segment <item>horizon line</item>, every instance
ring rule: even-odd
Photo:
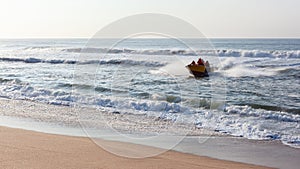
[[[188,38],[181,37],[177,37],[183,39],[201,39],[205,38],[206,39],[300,39],[300,37],[212,37],[194,38],[186,37]],[[91,39],[91,37],[9,37],[11,38],[5,37],[0,37],[0,40],[4,40],[23,39]],[[131,39],[170,39],[172,38],[156,37],[140,37],[136,38],[128,38]],[[114,38],[116,37],[112,38],[98,38],[101,39],[120,39],[119,38]]]

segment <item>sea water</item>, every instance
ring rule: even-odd
[[[0,96],[15,100],[28,100],[61,106],[81,106],[100,109],[102,113],[109,112],[121,114],[130,114],[131,119],[135,117],[141,122],[147,121],[144,117],[152,116],[175,123],[180,115],[186,117],[181,122],[202,129],[250,139],[279,140],[286,144],[296,147],[300,145],[300,47],[300,39],[210,39],[208,49],[202,40],[192,39],[185,39],[189,46],[175,39],[157,39],[153,38],[145,39],[136,38],[121,41],[110,47],[111,39],[99,40],[96,46],[88,46],[89,39],[24,39],[0,40]],[[196,79],[189,73],[185,66],[200,57],[208,61],[215,69],[208,78]],[[44,122],[50,115],[44,112],[39,115],[38,121]],[[147,123],[139,123],[142,127],[147,128]]]

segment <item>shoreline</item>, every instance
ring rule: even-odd
[[[0,127],[0,132],[1,138],[6,138],[0,140],[0,161],[1,159],[0,167],[3,168],[120,168],[121,165],[124,168],[269,168],[266,167],[229,161],[215,159],[207,157],[178,152],[171,150],[157,156],[145,158],[135,159],[117,156],[110,153],[97,146],[97,145],[88,138],[67,136],[43,133],[19,129],[15,129],[6,127]],[[128,147],[138,147],[147,150],[151,150],[155,148],[127,143],[109,141],[110,144],[115,147],[124,151],[128,151]]]
[[[296,149],[283,144],[278,141],[249,140],[244,138],[236,137],[230,137],[222,136],[224,137],[214,136],[210,137],[207,141],[201,143],[201,140],[207,136],[198,137],[200,136],[186,136],[181,142],[170,150],[166,151],[164,147],[154,146],[150,146],[146,144],[133,143],[126,140],[114,140],[114,138],[102,139],[102,138],[98,140],[105,142],[106,146],[111,146],[111,144],[126,145],[121,147],[130,147],[130,145],[138,146],[134,151],[130,151],[131,155],[139,154],[138,150],[146,147],[148,152],[157,153],[159,157],[160,155],[170,151],[195,156],[208,158],[216,160],[253,165],[274,168],[296,169],[300,164],[298,158],[300,155],[300,149]],[[40,135],[51,136],[64,137],[89,140],[89,142],[105,152],[110,151],[96,144],[99,144],[87,136],[78,136],[66,135],[62,133],[52,133],[27,129],[10,127],[4,126],[0,123],[0,136],[5,139],[2,128],[12,130],[13,132],[18,131],[28,133],[39,133]],[[112,149],[114,153],[121,151],[120,155],[124,155],[124,150]],[[128,158],[131,159],[140,159],[138,158]],[[0,140],[0,145],[4,145],[1,142]],[[10,145],[10,147],[14,147],[14,145]],[[34,138],[30,139],[34,141]],[[30,146],[34,148],[34,145]],[[115,156],[114,154],[110,154]],[[156,155],[152,157],[158,156]]]

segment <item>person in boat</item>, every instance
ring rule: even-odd
[[[208,61],[206,61],[204,65],[205,65],[206,72],[207,71],[211,72],[209,71],[211,71],[210,65]]]
[[[189,65],[196,65],[195,61],[193,60],[191,64]]]
[[[209,62],[207,60],[205,63],[205,67],[209,68],[210,66]]]
[[[199,58],[197,64],[200,65],[204,65],[204,60],[203,62],[202,58]]]

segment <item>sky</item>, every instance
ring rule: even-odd
[[[99,30],[105,26],[117,20],[127,16],[143,13],[158,13],[171,15],[182,19],[193,25],[207,37],[222,38],[300,38],[300,0],[0,0],[0,38],[88,38],[92,36]]]

